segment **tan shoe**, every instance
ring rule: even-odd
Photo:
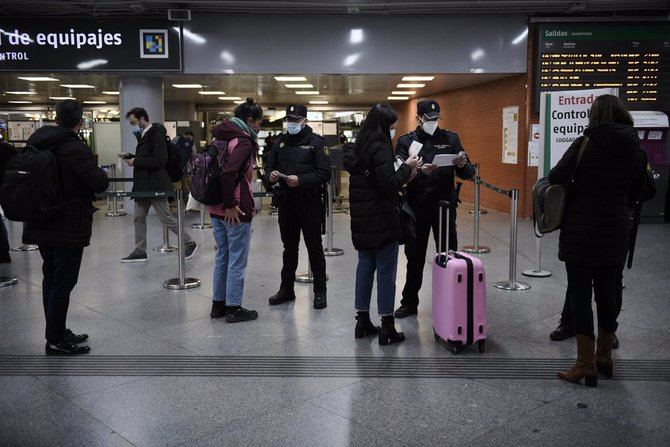
[[[581,379],[585,378],[585,385],[591,387],[596,387],[598,375],[595,363],[595,354],[594,350],[595,346],[594,340],[584,335],[578,334],[576,337],[578,356],[575,365],[568,371],[562,371],[558,373],[559,378],[572,383],[580,383]]]

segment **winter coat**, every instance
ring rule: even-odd
[[[136,149],[134,161],[133,179],[134,179],[132,192],[151,192],[155,191],[162,192],[172,191],[172,183],[166,168],[168,157],[166,136],[167,132],[164,126],[158,123],[153,123],[150,128],[139,140]]]
[[[565,213],[560,235],[559,256],[561,261],[592,266],[620,266],[624,264],[628,248],[631,225],[631,210],[629,198],[644,178],[646,157],[641,147],[636,131],[631,127],[623,125],[601,125],[586,130],[585,134],[589,139],[573,181],[568,190]],[[565,184],[573,172],[583,137],[579,137],[570,147],[549,175],[550,184]]]
[[[35,131],[27,143],[41,150],[51,150],[56,155],[61,192],[66,210],[62,216],[46,222],[26,222],[23,231],[23,243],[30,244],[65,247],[84,247],[89,245],[92,232],[92,215],[97,210],[92,203],[95,199],[94,194],[103,192],[108,188],[109,182],[105,171],[96,165],[91,149],[85,145],[72,130],[58,126],[44,126]]]

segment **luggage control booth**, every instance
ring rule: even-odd
[[[643,223],[665,223],[668,219],[670,206],[669,202],[670,156],[670,140],[668,136],[669,122],[667,114],[659,111],[633,111],[634,124],[643,148],[647,154],[652,176],[656,185],[656,194],[654,198],[643,204],[641,218]]]

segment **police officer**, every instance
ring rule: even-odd
[[[451,202],[449,229],[449,250],[457,250],[456,215],[456,195],[454,187],[454,174],[465,180],[472,178],[475,174],[475,169],[468,159],[457,134],[439,128],[440,106],[435,100],[418,101],[416,119],[419,125],[414,131],[400,137],[397,144],[396,153],[405,159],[417,151],[423,162],[418,174],[408,185],[407,199],[416,215],[416,238],[405,243],[405,252],[407,259],[407,270],[406,283],[402,293],[401,305],[395,312],[395,318],[404,318],[416,314],[419,302],[418,293],[421,288],[429,235],[431,227],[437,247],[438,235],[439,203],[443,199]],[[438,167],[432,163],[437,154],[460,154],[452,166]]]
[[[326,293],[326,266],[321,237],[321,228],[323,215],[322,188],[330,180],[331,172],[330,160],[324,149],[324,139],[313,131],[307,124],[307,109],[304,105],[294,104],[287,107],[286,112],[287,132],[276,137],[265,170],[267,182],[274,186],[274,195],[277,199],[280,231],[284,248],[280,290],[268,300],[270,305],[276,305],[295,300],[294,288],[295,274],[298,263],[299,243],[301,230],[304,237],[314,278],[314,309],[322,309],[327,306]]]

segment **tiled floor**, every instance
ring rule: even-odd
[[[188,376],[156,376],[28,375],[0,376],[0,445],[156,446],[161,445],[214,446],[309,446],[590,445],[670,445],[670,381],[601,380],[597,389],[570,385],[555,379],[501,379],[384,377],[383,371],[373,377],[339,376],[276,377],[256,375]],[[162,281],[177,275],[177,256],[150,252],[147,265],[121,265],[118,260],[132,249],[132,218],[106,218],[99,212],[95,219],[93,244],[86,250],[79,283],[72,296],[68,325],[91,335],[92,356],[247,356],[275,358],[316,357],[452,358],[434,339],[430,315],[430,286],[422,289],[420,316],[397,322],[408,338],[400,345],[381,347],[372,339],[354,340],[353,297],[356,256],[349,237],[347,214],[335,214],[335,246],[345,249],[345,256],[328,258],[329,306],[325,311],[312,310],[310,286],[296,284],[297,302],[271,309],[266,300],[278,288],[282,249],[276,219],[265,214],[256,218],[245,291],[245,305],[261,313],[256,322],[234,325],[209,318],[214,246],[211,230],[190,232],[201,245],[193,260],[187,262],[187,274],[202,279],[202,288],[181,292],[163,290]],[[492,212],[482,217],[481,243],[491,246],[492,254],[483,255],[488,275],[490,337],[484,355],[472,350],[459,355],[474,359],[571,359],[575,353],[574,342],[549,342],[548,333],[555,327],[565,292],[565,270],[557,258],[557,234],[544,240],[543,267],[554,274],[546,279],[522,278],[533,286],[526,292],[505,292],[492,287],[492,282],[508,277],[508,216]],[[670,225],[641,227],[634,269],[625,272],[625,297],[618,335],[622,343],[614,358],[670,361],[670,277],[666,263],[670,242]],[[10,272],[21,278],[18,285],[0,290],[0,363],[11,355],[42,355],[44,326],[40,294],[40,258],[37,252],[13,254],[13,264],[0,267],[0,274]],[[529,220],[520,221],[518,271],[533,267],[535,245]],[[471,244],[471,218],[463,208],[459,218],[460,244]],[[160,245],[162,233],[156,219],[151,217],[150,246]],[[19,244],[20,224],[8,224],[13,245]],[[405,267],[402,255],[397,285],[402,288]],[[306,270],[306,253],[303,247],[300,270]],[[426,264],[426,284],[430,284],[430,257]]]

